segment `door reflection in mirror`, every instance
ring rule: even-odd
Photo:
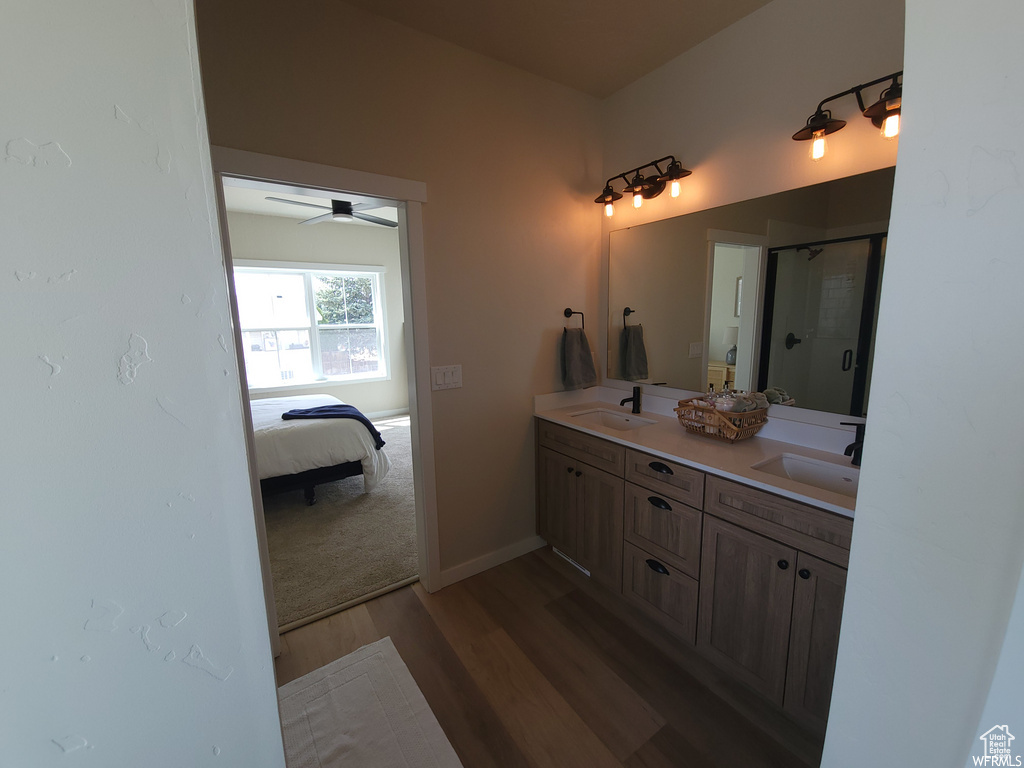
[[[765,301],[757,388],[782,387],[799,406],[816,410],[865,416],[879,291],[886,236],[880,233],[867,236],[817,242],[769,249],[767,260]]]

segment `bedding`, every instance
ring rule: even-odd
[[[258,472],[261,480],[301,473],[309,470],[355,462],[361,463],[365,492],[373,490],[386,475],[390,468],[390,462],[384,449],[376,450],[374,437],[360,422],[353,419],[306,419],[282,420],[282,413],[293,409],[343,405],[342,401],[325,394],[297,396],[251,400],[251,407]]]

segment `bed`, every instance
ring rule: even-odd
[[[362,474],[364,492],[370,492],[383,480],[390,468],[390,462],[383,448],[378,450],[373,437],[363,424],[354,419],[342,418],[283,420],[282,413],[294,409],[343,404],[338,398],[323,394],[308,395],[251,400],[251,407],[257,465],[262,492],[266,494],[298,489],[304,490],[307,505],[315,503],[315,485]]]

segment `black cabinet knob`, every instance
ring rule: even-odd
[[[575,470],[571,467],[568,467],[567,470],[568,473],[571,473]]]
[[[810,578],[811,574],[808,569],[799,569],[798,574],[801,578],[806,580]]]
[[[669,572],[667,568],[659,562],[653,559],[647,559],[646,563],[650,569],[661,575],[669,575]]]
[[[777,563],[778,568],[784,570],[788,569],[789,565],[788,561],[784,559],[780,559]]]
[[[576,477],[580,477],[582,475],[582,471],[576,471],[575,474]]]

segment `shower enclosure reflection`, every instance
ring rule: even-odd
[[[866,404],[885,240],[884,232],[866,237],[830,240],[768,250],[760,367],[757,389],[779,385],[804,408],[863,416]]]

